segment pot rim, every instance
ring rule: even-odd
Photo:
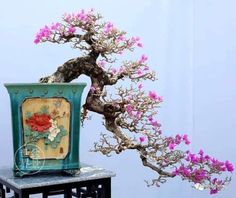
[[[5,88],[6,87],[15,86],[46,86],[44,87],[49,86],[76,86],[80,85],[85,86],[88,84],[86,83],[76,82],[74,83],[4,83]]]

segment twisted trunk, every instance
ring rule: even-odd
[[[154,165],[148,161],[148,155],[145,147],[140,144],[134,145],[130,139],[122,132],[117,121],[118,115],[123,112],[124,104],[120,104],[115,102],[106,103],[102,101],[99,94],[94,94],[90,90],[87,95],[85,104],[83,106],[84,111],[88,111],[87,110],[98,113],[104,116],[105,120],[105,125],[106,129],[112,133],[120,142],[117,152],[118,154],[127,149],[137,150],[140,154],[141,162],[142,160],[143,165],[150,168],[159,174],[165,177],[174,177],[174,175],[168,172],[163,171],[159,167]],[[124,77],[120,76],[116,78],[111,78],[108,73],[101,68],[95,63],[99,55],[99,54],[93,51],[87,56],[71,59],[66,62],[61,66],[59,66],[55,73],[49,76],[41,78],[40,81],[42,83],[57,83],[70,82],[78,77],[83,74],[89,77],[91,81],[92,86],[102,92],[105,87],[103,86],[117,84],[115,83],[120,79]]]

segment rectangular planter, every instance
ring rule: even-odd
[[[21,176],[30,174],[34,174],[40,171],[62,170],[72,174],[80,169],[79,156],[79,145],[80,123],[81,97],[84,87],[87,85],[83,83],[55,83],[51,84],[35,83],[23,84],[5,84],[10,96],[11,103],[12,123],[13,138],[14,158],[14,166],[15,176]]]

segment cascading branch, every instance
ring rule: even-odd
[[[83,74],[88,76],[91,80],[91,87],[86,98],[86,102],[83,106],[82,121],[88,118],[88,112],[91,111],[103,115],[104,119],[104,125],[110,133],[101,134],[101,140],[94,144],[94,151],[109,156],[114,152],[118,154],[126,150],[134,150],[138,152],[143,165],[150,168],[157,173],[157,177],[149,185],[159,185],[169,179],[177,176],[194,184],[195,188],[201,190],[206,189],[210,191],[210,194],[215,194],[226,186],[232,180],[226,173],[232,173],[234,169],[232,164],[228,161],[220,161],[206,154],[201,149],[197,155],[179,148],[191,144],[186,134],[180,135],[168,136],[161,132],[161,125],[156,119],[158,108],[163,100],[161,96],[157,95],[155,91],[146,92],[143,88],[142,80],[157,80],[155,72],[151,71],[147,63],[148,57],[143,55],[135,60],[122,60],[125,52],[133,52],[138,48],[142,48],[143,45],[139,37],[128,37],[126,32],[118,30],[111,22],[103,22],[101,14],[95,14],[93,10],[81,10],[77,13],[69,14],[67,13],[63,15],[62,22],[57,22],[42,28],[38,32],[34,41],[35,44],[46,42],[61,44],[70,43],[72,47],[81,51],[81,56],[69,60],[62,65],[51,75],[40,79],[41,83],[69,82],[77,78]],[[116,84],[120,86],[116,86],[116,94],[108,94],[108,89]],[[124,86],[118,84],[122,80],[127,80]],[[115,67],[115,65],[120,65],[120,67]]]

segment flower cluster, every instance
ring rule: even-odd
[[[142,48],[143,46],[143,44],[141,42],[139,37],[132,37],[128,40],[127,41],[129,46],[132,47],[130,46],[135,46],[135,45]]]
[[[40,136],[39,134],[39,138],[43,137],[48,139],[52,142],[54,141],[57,136],[61,131],[61,130],[58,125],[57,121],[53,115],[54,114],[54,110],[51,114],[47,113],[38,112],[33,114],[25,120],[26,126],[27,124],[32,134],[36,132],[37,133],[44,134],[47,136]],[[35,138],[36,138],[37,141],[37,135]],[[57,114],[56,111],[55,113]]]
[[[182,135],[178,134],[173,138],[174,137],[169,137],[167,138],[168,146],[170,150],[174,150],[176,146],[181,144],[181,142],[183,142],[187,145],[191,144],[190,143],[189,138],[188,140],[188,135],[186,134]]]
[[[232,173],[234,169],[233,166],[228,160],[224,162],[219,161],[214,158],[204,154],[203,150],[200,150],[198,154],[194,154],[189,151],[186,152],[185,162],[182,163],[180,167],[176,168],[175,169],[173,173],[174,175],[178,175],[182,177],[184,179],[186,179],[194,183],[195,183],[195,187],[199,189],[210,189],[210,194],[214,194],[216,193],[220,190],[227,184],[228,180],[227,177],[225,180],[221,180],[217,178],[212,178],[214,173],[215,174],[220,174],[223,172],[228,172]]]
[[[90,23],[91,22],[91,18],[93,14],[93,9],[91,9],[87,12],[83,9],[78,12],[79,13],[75,13],[69,14],[71,13],[65,13],[63,17],[64,21],[68,22],[66,23],[74,24],[74,25],[79,23],[84,24]]]

